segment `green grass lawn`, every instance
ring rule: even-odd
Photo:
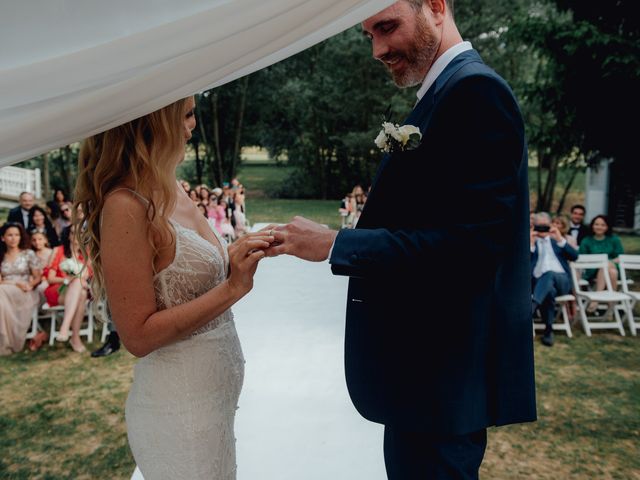
[[[485,479],[640,479],[640,342],[638,338],[601,334],[587,339],[576,326],[573,340],[558,335],[557,345],[550,349],[535,343],[539,422],[490,430],[488,450],[482,472]],[[125,351],[104,359],[91,359],[88,354],[78,355],[63,346],[57,345],[35,353],[25,352],[0,359],[0,479],[87,479],[98,478],[129,479],[134,466],[127,444],[123,409],[135,359]],[[253,222],[287,222],[295,215],[302,215],[335,228],[339,227],[338,202],[270,199],[257,196],[247,199],[248,218]],[[246,166],[239,175],[250,192],[266,189],[282,172],[275,172],[271,166]],[[622,236],[627,253],[640,253],[640,237]],[[6,218],[6,211],[0,211],[0,219]]]
[[[340,202],[335,200],[301,200],[256,198],[247,200],[247,215],[251,223],[271,222],[278,223],[287,223],[296,215],[300,215],[320,223],[327,225],[331,228],[336,229],[340,227],[341,218],[338,213]]]
[[[285,179],[293,169],[285,165],[273,164],[257,164],[243,163],[239,169],[238,178],[241,183],[246,187],[248,198],[265,196],[271,190]]]
[[[600,333],[589,339],[576,330],[573,340],[560,336],[553,349],[535,345],[539,420],[534,423],[490,430],[488,449],[482,471],[484,479],[640,479],[640,339]],[[56,345],[34,353],[25,352],[0,359],[0,479],[129,479],[135,465],[128,448],[124,420],[124,404],[132,376],[133,356],[123,351],[103,359],[91,359],[88,354],[79,355],[64,346]]]

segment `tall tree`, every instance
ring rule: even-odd
[[[201,142],[204,146],[204,160],[208,167],[209,181],[216,185],[220,185],[236,176],[240,161],[241,149],[244,144],[245,126],[245,113],[250,80],[248,76],[229,84],[206,92],[197,97],[196,104],[197,117],[199,126],[198,135],[191,140],[194,147]]]

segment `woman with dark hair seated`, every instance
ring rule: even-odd
[[[625,253],[620,238],[612,232],[608,218],[604,215],[598,215],[591,220],[590,229],[590,235],[582,239],[579,250],[580,254],[607,254],[609,261],[609,274],[611,281],[613,290],[617,290],[617,284],[619,276],[619,255]],[[603,270],[588,269],[584,273],[585,279],[591,282],[595,280],[595,288],[599,291],[607,289]],[[592,303],[589,307],[589,311],[593,311],[597,308],[597,303]]]
[[[60,243],[58,235],[51,220],[48,216],[43,208],[35,204],[29,211],[29,232],[32,234],[36,232],[44,234],[47,238],[50,248],[57,247]]]
[[[65,305],[64,314],[62,323],[56,340],[63,342],[68,341],[75,352],[82,353],[86,350],[79,336],[80,327],[85,314],[86,302],[88,295],[88,280],[90,272],[82,255],[77,239],[73,233],[75,227],[71,226],[65,228],[62,233],[62,245],[56,247],[53,259],[46,272],[49,285],[44,293],[49,306]],[[71,336],[69,339],[69,331],[71,327]]]
[[[22,351],[34,309],[39,305],[39,296],[34,288],[41,282],[41,272],[38,259],[33,251],[29,247],[29,239],[21,223],[6,223],[0,230],[0,356]]]

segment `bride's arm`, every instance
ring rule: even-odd
[[[142,357],[161,347],[187,336],[221,314],[251,290],[258,261],[265,256],[263,249],[268,247],[273,238],[263,234],[245,237],[230,248],[231,273],[228,279],[205,294],[187,303],[164,310],[157,311],[153,281],[153,251],[147,239],[146,216],[146,207],[133,197],[115,194],[110,196],[105,205],[101,230],[101,257],[107,295],[112,316],[124,345],[135,356]]]

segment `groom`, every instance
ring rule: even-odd
[[[335,232],[300,217],[275,232],[279,245],[271,248],[268,255],[291,254],[310,261],[329,260],[334,274],[350,276],[347,308],[345,354],[347,385],[354,405],[365,418],[385,425],[384,454],[389,479],[477,479],[486,446],[486,427],[536,420],[530,305],[529,220],[526,149],[523,122],[514,95],[505,81],[486,65],[468,42],[463,42],[453,19],[453,0],[402,0],[362,23],[364,34],[371,39],[374,57],[386,65],[399,88],[420,85],[417,104],[405,124],[418,126],[423,136],[418,148],[385,155],[356,229]],[[406,192],[409,207],[397,211],[389,201],[408,174],[423,186]]]

